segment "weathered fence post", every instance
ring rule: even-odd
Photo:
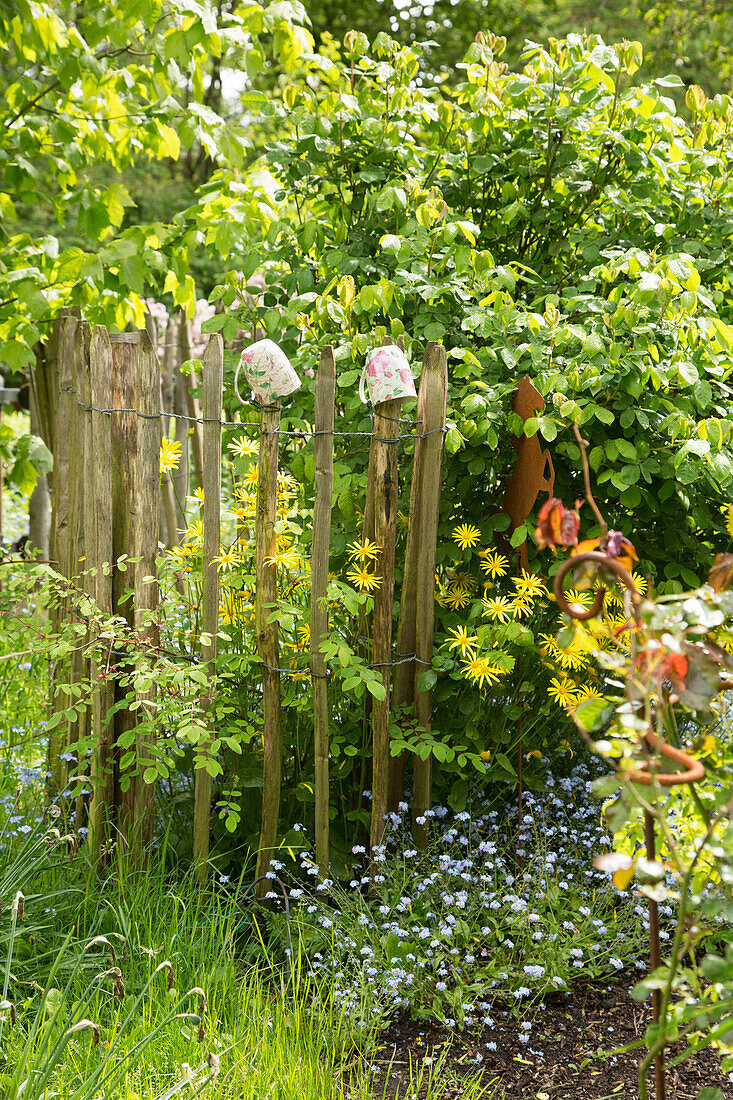
[[[421,487],[423,460],[423,439],[421,426],[424,413],[427,388],[422,382],[425,377],[424,366],[436,345],[434,341],[429,341],[425,350],[417,405],[416,428],[408,521],[402,582],[401,586],[396,651],[396,666],[391,707],[410,706],[414,699],[416,624],[418,534],[421,503]],[[390,771],[388,805],[389,811],[395,811],[403,796],[407,755],[405,750],[399,756],[390,758]]]
[[[54,488],[52,524],[51,553],[59,573],[68,577],[69,547],[69,480],[70,426],[74,412],[73,377],[77,318],[68,314],[59,321],[58,358],[58,399],[55,406],[56,417],[54,431],[55,446],[54,457]],[[64,784],[64,770],[61,755],[68,744],[66,723],[61,722],[50,731],[47,752],[47,784],[50,792],[59,792]],[[51,669],[52,712],[65,709],[63,700],[56,697],[55,690],[62,678],[62,669],[66,664],[65,660],[55,659]],[[52,621],[56,627],[68,614],[64,601],[55,611]]]
[[[159,628],[154,616],[158,603],[157,564],[160,511],[160,408],[159,369],[156,351],[147,331],[141,330],[137,346],[137,437],[136,532],[134,554],[136,558],[134,622],[137,635],[152,649],[159,644]],[[145,782],[144,773],[146,767],[155,767],[155,732],[138,733],[136,740],[136,773],[133,779],[133,815],[131,843],[133,866],[142,867],[144,854],[153,840],[155,784]],[[155,702],[155,689],[154,685],[145,692],[138,694],[139,707],[137,713],[139,719],[150,719],[154,711],[147,705]]]
[[[192,358],[189,328],[189,323],[182,317],[179,324],[179,359],[176,386],[176,411],[188,416],[192,422],[190,430],[191,452],[195,479],[197,487],[203,487],[203,458],[202,437],[199,423],[200,415],[198,400],[194,396],[191,389],[197,386],[197,377],[193,370],[187,378],[180,371],[181,365]],[[187,421],[181,421],[182,426],[186,426]],[[188,428],[184,439],[188,437]]]
[[[91,351],[92,329],[88,322],[82,321],[79,327],[81,339],[81,354],[75,386],[79,405],[81,429],[81,520],[84,575],[83,583],[84,591],[92,600],[95,596],[95,578],[92,571],[97,563],[96,536],[93,491],[93,469],[91,411]],[[88,801],[87,795],[81,794],[77,798],[75,824],[77,829],[87,824],[86,820]],[[93,710],[87,710],[82,714],[79,727],[79,736],[88,735],[92,728]],[[91,774],[91,757],[77,758],[77,773]],[[87,652],[82,667],[82,678],[89,684],[92,674],[92,666]],[[85,636],[85,646],[93,640],[89,627]]]
[[[415,714],[417,726],[430,736],[432,729],[432,690],[422,686],[422,675],[432,667],[434,622],[435,571],[444,439],[446,424],[447,376],[447,357],[444,347],[435,344],[426,355],[420,391],[425,385],[425,399],[422,415],[422,455],[421,482],[419,491],[420,509],[416,587],[416,632],[414,684]],[[424,814],[432,805],[432,759],[429,754],[425,760],[416,755],[414,760],[413,781],[413,837],[418,848],[423,849],[427,846],[427,827]]]
[[[89,372],[89,350],[92,330],[87,322],[81,321],[76,326],[71,395],[70,418],[67,428],[70,460],[68,465],[69,493],[68,556],[63,572],[72,583],[86,567],[87,543],[85,527],[85,430],[87,415],[84,406],[84,391]],[[87,637],[79,634],[71,656],[69,680],[71,684],[78,684],[87,676],[89,663],[84,654],[84,647]],[[84,710],[78,718],[68,722],[66,728],[67,748],[86,735],[88,714]],[[78,796],[75,815],[79,825],[83,825],[84,799]],[[65,784],[70,769],[66,765],[61,772]],[[84,772],[83,761],[77,758],[77,772]],[[86,573],[82,582],[84,590],[88,592],[88,578]],[[79,623],[79,614],[75,610],[71,616]]]
[[[47,341],[36,348],[35,364],[30,373],[30,407],[31,431],[41,437],[50,451],[55,454],[54,441],[55,412],[53,408],[51,378],[55,374],[60,323],[57,319]],[[47,475],[40,475],[29,504],[29,528],[31,545],[37,549],[43,559],[49,559],[51,553],[52,509],[51,491],[53,476],[52,471]]]
[[[29,540],[31,548],[36,550],[41,559],[48,559],[50,551],[51,513],[51,499],[49,489],[49,480],[46,474],[39,474],[38,479],[31,495],[29,503]],[[45,368],[44,358],[45,350],[41,345],[36,347],[36,363],[30,373],[29,398],[30,424],[31,433],[42,438],[50,450],[50,442],[47,436],[47,426],[41,413],[40,391],[42,383],[38,377]]]
[[[170,475],[173,493],[176,518],[176,530],[185,530],[187,498],[190,490],[190,469],[189,438],[193,444],[193,432],[200,432],[200,424],[189,424],[187,417],[191,415],[188,411],[188,388],[191,380],[180,372],[180,365],[191,358],[189,331],[189,324],[183,316],[180,321],[178,339],[179,360],[174,374],[173,397],[173,406],[175,421],[175,438],[180,447],[180,456],[177,468]],[[197,487],[202,488],[201,467],[197,465]],[[200,448],[200,434],[198,440]]]
[[[93,500],[94,556],[93,560],[95,601],[102,615],[111,615],[113,608],[112,576],[111,565],[113,558],[112,523],[112,474],[111,455],[112,445],[111,414],[103,412],[112,406],[112,352],[109,334],[105,328],[96,326],[92,335],[90,351],[91,439],[92,468],[91,491]],[[109,812],[114,802],[114,727],[109,712],[114,703],[114,681],[109,671],[113,658],[111,644],[93,660],[92,677],[95,684],[92,713],[92,729],[95,747],[92,768],[92,800],[90,810],[90,846],[93,864],[101,861],[109,835]]]
[[[375,408],[369,466],[369,483],[373,488],[373,538],[382,551],[377,563],[382,580],[374,595],[374,608],[372,618],[372,664],[380,673],[385,693],[384,699],[372,698],[371,705],[372,747],[372,806],[370,836],[370,850],[382,843],[387,809],[389,778],[389,728],[392,651],[391,653],[398,481],[398,443],[402,397],[377,404]],[[371,538],[365,523],[365,538]]]
[[[217,558],[220,552],[220,521],[222,408],[223,384],[223,342],[220,334],[212,334],[203,357],[203,455],[204,497],[203,512],[204,532],[203,555],[203,591],[201,657],[206,666],[208,681],[207,691],[202,700],[202,711],[207,714],[210,732],[214,727],[212,714],[219,611],[219,582]],[[210,772],[204,767],[195,771],[195,793],[193,849],[197,880],[202,884],[206,883],[209,847],[212,780]]]
[[[277,512],[278,445],[281,406],[279,401],[272,405],[262,407],[261,415],[257,502],[257,557],[256,630],[258,649],[262,664],[263,690],[263,777],[261,825],[256,878],[266,875],[277,839],[281,786],[282,756],[278,622],[268,622],[277,598],[277,566],[273,560],[277,547],[275,527]],[[268,890],[267,881],[259,881],[256,888],[258,898],[262,898]]]
[[[135,589],[136,565],[128,560],[135,554],[137,492],[137,362],[139,334],[135,331],[110,334],[112,354],[112,402],[111,425],[112,465],[113,613],[125,619],[131,630],[134,626],[134,603],[125,595],[128,589]],[[120,743],[135,744],[136,713],[123,706],[114,715],[115,794],[114,803],[118,811],[116,824],[119,836],[127,836],[134,821],[134,783],[130,782],[123,791],[119,765]],[[116,680],[115,687],[115,703],[121,703],[128,691]],[[114,655],[114,665],[124,665],[125,654],[117,651]]]
[[[160,358],[160,406],[161,410],[160,429],[161,439],[168,436],[174,403],[174,344],[176,344],[176,328],[174,320],[169,317],[163,339],[163,354]],[[161,510],[161,528],[166,546],[170,548],[177,543],[177,525],[174,489],[169,470],[161,473],[160,484]]]
[[[315,849],[320,878],[327,878],[329,866],[329,723],[326,661],[319,646],[328,629],[328,611],[327,602],[330,530],[332,506],[335,398],[335,363],[333,346],[327,345],[322,352],[316,378],[315,393],[315,493],[311,569],[310,652],[310,665],[314,706],[315,802]]]

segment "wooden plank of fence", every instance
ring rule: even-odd
[[[51,452],[55,454],[54,437],[56,422],[55,400],[57,387],[55,383],[62,323],[62,319],[58,317],[54,322],[51,333],[46,343],[40,347],[32,377],[32,382],[36,392],[38,415],[41,436]]]
[[[73,387],[75,339],[78,320],[70,315],[65,315],[60,324],[58,351],[58,398],[55,408],[56,416],[54,430],[55,447],[54,458],[54,490],[52,524],[51,552],[60,573],[67,575],[69,556],[69,469],[70,447],[69,426],[75,413]],[[50,732],[47,750],[47,782],[49,790],[59,792],[64,784],[64,770],[61,756],[68,742],[68,731],[65,723],[61,722]],[[51,667],[52,712],[65,709],[65,700],[55,697],[55,688],[65,677],[66,661],[57,659]],[[58,624],[66,615],[66,609],[61,605],[54,614],[54,623]]]
[[[94,595],[99,610],[106,615],[112,615],[113,603],[111,563],[113,558],[112,523],[112,474],[111,459],[112,443],[111,416],[99,411],[112,408],[112,353],[109,335],[104,327],[96,327],[92,336],[90,350],[90,381],[92,477],[90,483],[93,502],[94,557],[91,564],[96,571],[94,578]],[[92,801],[90,809],[90,845],[93,863],[100,862],[109,833],[108,812],[114,800],[113,722],[108,713],[114,702],[114,682],[108,672],[112,657],[111,649],[102,649],[92,666],[92,676],[96,686],[93,699],[92,718],[95,752],[92,768]]]
[[[330,529],[332,508],[336,369],[333,346],[327,345],[322,352],[315,383],[315,492],[311,568],[310,665],[314,706],[315,798],[315,853],[321,879],[327,877],[329,866],[329,722],[327,672],[325,659],[319,648],[322,637],[328,630],[328,612],[327,601]]]
[[[385,699],[372,698],[371,704],[372,750],[372,805],[370,835],[371,850],[382,843],[387,809],[389,778],[389,732],[395,551],[398,483],[398,442],[402,398],[379,403],[374,409],[374,431],[370,451],[370,483],[373,487],[374,540],[381,549],[378,565],[381,584],[374,594],[374,608],[372,618],[372,662],[380,674],[385,693]]]
[[[194,371],[187,377],[180,374],[180,365],[192,358],[189,324],[182,316],[179,326],[179,363],[178,376],[181,382],[177,384],[176,410],[188,416],[191,421],[181,421],[191,442],[191,455],[193,463],[195,483],[198,488],[203,488],[203,453],[201,428],[199,403],[191,391],[197,386],[197,378]],[[183,390],[180,410],[178,406],[178,398]]]
[[[165,333],[160,379],[161,424],[160,431],[161,438],[168,435],[170,424],[170,418],[174,404],[174,345],[176,333],[175,321],[169,317]],[[165,534],[165,544],[169,549],[178,543],[178,530],[174,490],[170,472],[161,473],[160,483],[162,515],[161,527]],[[179,585],[179,589],[183,595],[183,586]]]
[[[40,558],[48,559],[50,555],[51,501],[48,476],[40,473],[29,502],[29,539],[31,548],[36,550]],[[49,447],[48,440],[46,436],[47,426],[42,417],[39,393],[39,376],[45,369],[45,357],[46,351],[42,345],[37,345],[35,363],[30,373],[29,400],[30,422],[31,433],[41,437]]]
[[[112,354],[112,409],[132,411],[116,411],[111,414],[113,560],[113,612],[126,620],[130,628],[134,627],[134,603],[124,595],[128,589],[135,589],[135,564],[125,560],[117,564],[120,558],[133,558],[135,553],[136,524],[137,416],[137,346],[140,334],[136,331],[110,334]],[[125,835],[134,821],[134,784],[130,783],[123,792],[120,770],[116,767],[114,804],[119,810],[117,825],[121,834]],[[120,740],[135,744],[136,713],[123,706],[114,716],[114,742],[116,755],[120,755]],[[128,692],[119,684],[115,686],[115,702],[119,703]]]
[[[193,449],[193,436],[190,429],[200,430],[200,424],[191,425],[186,418],[189,414],[187,395],[190,379],[181,373],[180,364],[191,358],[189,323],[182,317],[179,328],[179,363],[174,375],[173,398],[173,408],[175,419],[175,440],[180,446],[180,456],[177,468],[170,475],[173,488],[176,516],[176,530],[185,530],[187,498],[190,490],[190,468],[189,439]],[[202,488],[203,482],[200,463],[196,468],[198,472],[196,480],[197,487]],[[197,446],[201,447],[201,437],[199,433]]]
[[[432,666],[434,623],[435,573],[444,437],[446,422],[447,378],[447,356],[444,348],[436,344],[426,356],[421,387],[425,386],[425,399],[422,417],[423,446],[416,590],[416,655],[414,688],[415,716],[418,727],[428,735],[432,732],[432,691],[421,686],[421,677]],[[420,823],[432,802],[432,778],[431,755],[425,761],[416,755],[414,759],[413,786],[413,838],[418,848],[425,849],[428,837],[427,825]]]
[[[72,397],[74,355],[77,318],[67,314],[62,320],[59,333],[58,352],[58,397],[55,408],[54,441],[54,502],[52,528],[52,552],[61,572],[65,571],[68,561],[69,485],[69,426],[72,415]]]
[[[396,650],[396,663],[392,701],[392,708],[413,704],[414,692],[415,661],[407,659],[415,652],[416,636],[417,570],[419,517],[421,508],[421,486],[424,455],[424,439],[421,425],[424,415],[427,387],[424,383],[425,376],[425,364],[437,345],[431,340],[425,349],[417,406],[417,426],[414,450],[409,512],[402,583],[401,588]],[[407,752],[403,752],[397,757],[390,757],[390,771],[388,805],[389,811],[396,811],[399,801],[403,798]]]
[[[204,496],[203,515],[204,531],[203,554],[203,591],[201,657],[206,664],[209,688],[201,703],[202,710],[209,716],[209,728],[213,734],[213,718],[212,714],[219,607],[219,579],[216,559],[220,553],[221,435],[222,398],[223,392],[223,342],[220,334],[212,334],[203,357],[203,450]],[[197,879],[202,884],[206,882],[209,847],[212,777],[204,767],[195,772],[195,792],[193,850]]]
[[[137,456],[135,556],[138,560],[135,569],[135,601],[134,612],[136,633],[154,647],[159,643],[159,629],[153,615],[158,605],[157,559],[159,536],[160,396],[158,358],[147,330],[141,330],[137,345]],[[136,774],[133,781],[133,827],[131,839],[133,866],[141,866],[144,852],[149,850],[153,837],[155,788],[153,783],[146,783],[143,775],[144,769],[155,765],[154,753],[155,737],[153,731],[136,736]],[[155,700],[155,686],[138,695],[138,715],[149,717]]]
[[[82,340],[82,357],[79,365],[81,369],[76,381],[77,397],[83,404],[81,408],[81,460],[82,482],[81,519],[83,535],[82,546],[84,575],[83,580],[84,591],[91,599],[95,599],[95,578],[92,573],[97,561],[93,489],[92,429],[91,424],[91,351],[92,329],[88,322],[82,321],[79,326]],[[80,794],[77,799],[75,822],[76,828],[86,825],[87,797]],[[93,710],[84,713],[81,718],[79,732],[80,738],[90,733],[93,719]],[[79,773],[90,774],[92,762],[90,757],[77,757],[77,764]],[[85,656],[82,669],[82,676],[88,683],[92,674],[91,661]],[[84,640],[88,645],[92,639],[88,629]]]
[[[277,622],[267,622],[277,598],[277,569],[275,564],[266,562],[275,555],[277,546],[275,527],[277,515],[278,441],[281,409],[279,400],[275,405],[262,408],[261,413],[257,500],[256,615],[256,631],[259,654],[262,662],[263,690],[263,773],[262,812],[256,878],[264,876],[269,868],[277,837],[281,788],[282,756],[279,656],[279,634]],[[268,881],[257,882],[256,894],[261,900],[269,888]]]
[[[66,574],[71,581],[84,571],[86,564],[86,542],[84,525],[86,492],[85,487],[85,429],[87,414],[84,409],[85,382],[89,374],[89,348],[91,337],[91,328],[87,322],[79,321],[76,328],[73,368],[71,417],[68,426],[70,463],[68,467],[69,493],[68,555]],[[70,683],[79,684],[88,675],[89,663],[84,656],[83,643],[88,639],[80,634],[71,658]],[[67,749],[88,733],[87,713],[83,711],[79,718],[67,722]],[[79,825],[84,824],[84,799],[80,795],[77,799],[75,816]],[[76,583],[88,592],[88,579],[85,575]],[[84,771],[83,759],[77,761],[79,773]],[[70,771],[68,766],[64,770],[67,777]],[[79,621],[79,614],[74,612],[74,618]]]

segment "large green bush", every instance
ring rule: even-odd
[[[443,512],[444,522],[475,521],[489,540],[513,458],[510,397],[516,377],[529,373],[547,400],[546,413],[526,426],[553,444],[559,496],[578,497],[578,451],[568,424],[577,420],[589,441],[603,506],[614,524],[633,529],[644,567],[665,587],[696,583],[708,568],[712,545],[698,530],[721,530],[718,503],[726,498],[732,477],[729,389],[733,329],[728,325],[730,270],[725,244],[733,225],[729,177],[731,98],[687,92],[694,125],[683,122],[667,92],[681,83],[675,76],[637,84],[641,52],[636,42],[613,46],[575,35],[544,48],[527,46],[520,71],[505,71],[500,59],[504,43],[491,37],[472,45],[455,88],[421,75],[418,47],[401,47],[383,34],[370,47],[364,35],[351,33],[340,56],[313,56],[307,74],[284,86],[282,100],[268,105],[280,136],[267,147],[267,164],[280,186],[273,202],[232,180],[232,206],[197,208],[227,241],[233,264],[247,278],[264,265],[269,286],[258,313],[268,334],[285,343],[302,369],[315,365],[318,346],[329,339],[338,344],[339,398],[348,416],[358,418],[357,380],[365,348],[384,331],[404,334],[417,362],[426,339],[442,339],[450,351],[449,431]],[[363,456],[348,462],[354,485],[340,479],[343,520],[348,522],[364,478]],[[251,316],[251,306],[237,310],[237,276],[217,292],[242,320]],[[308,382],[288,410],[307,418],[313,383]],[[232,316],[215,321],[232,335],[236,322]],[[311,466],[294,461],[295,472],[309,477]]]
[[[642,569],[662,591],[695,585],[707,574],[733,474],[729,390],[733,329],[729,323],[730,270],[725,246],[733,221],[729,176],[732,100],[688,89],[689,124],[679,115],[669,92],[682,84],[676,76],[641,83],[639,43],[612,45],[577,35],[526,49],[517,72],[502,64],[503,40],[480,35],[457,74],[429,76],[421,48],[351,32],[340,53],[328,45],[282,86],[282,96],[263,105],[262,130],[276,134],[248,179],[221,171],[210,194],[188,211],[189,236],[228,253],[231,273],[213,295],[226,309],[209,324],[230,338],[254,325],[284,345],[302,374],[303,389],[285,404],[291,428],[312,424],[312,370],[324,342],[336,345],[338,411],[346,428],[369,431],[369,417],[356,392],[366,350],[385,335],[403,336],[417,372],[426,340],[443,340],[449,352],[448,430],[438,560],[441,579],[460,571],[474,597],[466,608],[443,606],[438,615],[438,645],[460,624],[481,635],[481,563],[451,538],[457,523],[475,524],[484,547],[505,546],[507,519],[501,512],[503,491],[516,457],[511,436],[522,428],[510,405],[516,378],[529,374],[547,405],[523,430],[541,435],[554,453],[555,493],[569,501],[583,496],[575,422],[586,437],[600,506],[610,523],[634,539]],[[506,679],[488,695],[459,680],[457,653],[443,648],[436,662],[436,736],[448,748],[435,750],[454,806],[465,797],[465,763],[484,746],[492,750],[492,775],[513,774],[518,734],[513,691]],[[559,739],[557,710],[550,715],[538,633],[549,628],[539,617],[480,642],[522,659],[523,687],[534,720],[525,727],[525,749],[545,750]],[[346,544],[357,535],[366,482],[367,448],[338,440],[332,564],[340,569]],[[306,441],[283,441],[283,461],[308,490],[314,478],[313,452]],[[532,517],[511,543],[530,535],[530,562],[535,562]],[[403,449],[403,486],[409,486],[410,444]]]

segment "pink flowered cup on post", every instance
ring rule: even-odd
[[[235,388],[238,394],[237,382],[239,370],[242,370],[258,401],[264,405],[269,405],[299,389],[300,381],[288,358],[279,346],[271,340],[263,339],[252,344],[242,352],[235,377]]]
[[[367,397],[373,406],[383,402],[399,398],[416,398],[416,392],[413,378],[409,363],[403,351],[396,345],[388,345],[374,349],[369,353],[360,382],[360,395],[362,402],[366,403]]]

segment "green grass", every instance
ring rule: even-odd
[[[0,885],[18,890],[32,878],[34,885],[20,920],[19,905],[4,895],[0,920],[5,956],[0,972],[8,991],[0,1011],[0,1091],[7,1100],[51,1100],[163,1100],[175,1096],[211,1095],[226,1100],[319,1100],[339,1096],[362,1100],[384,1096],[385,1072],[375,1079],[371,1067],[378,1037],[369,1026],[357,1026],[335,1007],[328,988],[306,979],[296,958],[291,975],[264,965],[244,966],[238,943],[244,914],[231,895],[197,892],[190,876],[178,878],[162,874],[163,860],[155,855],[147,872],[135,876],[128,868],[103,884],[90,879],[80,856],[69,866],[64,853],[39,842],[45,829],[41,825],[31,836],[1,852]],[[441,1097],[450,1078],[444,1061],[413,1068],[403,1078],[401,1096]],[[465,1097],[484,1095],[475,1080],[463,1081]],[[49,905],[61,886],[68,890],[61,905]],[[114,995],[122,981],[124,997]],[[267,962],[265,944],[259,954]]]

